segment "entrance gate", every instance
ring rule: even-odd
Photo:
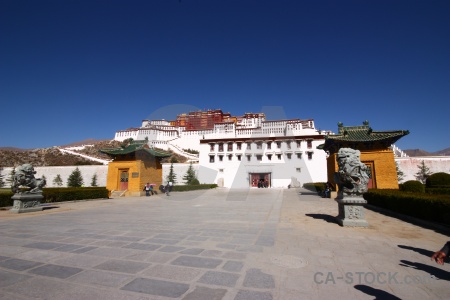
[[[271,185],[271,173],[250,173],[249,179],[250,181],[249,183],[250,187],[270,187]]]
[[[120,179],[119,186],[119,190],[123,191],[128,190],[128,170],[121,170],[120,173]]]

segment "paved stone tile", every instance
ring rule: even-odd
[[[222,289],[218,288],[217,289],[199,286],[196,286],[194,290],[182,298],[182,300],[222,300],[225,295],[227,291],[226,289]]]
[[[243,285],[245,287],[264,289],[268,289],[275,288],[275,284],[273,276],[269,274],[263,273],[261,270],[252,268],[252,269],[247,270]]]
[[[94,249],[85,254],[114,258],[120,258],[128,256],[135,254],[140,253],[139,250],[120,248],[101,247],[101,248]]]
[[[53,249],[54,251],[69,252],[79,249],[84,247],[84,246],[72,244],[69,244]]]
[[[83,269],[72,267],[63,266],[57,265],[47,264],[28,271],[30,273],[34,274],[63,279],[67,278],[82,271]]]
[[[132,243],[125,246],[123,246],[123,248],[138,249],[138,250],[153,251],[161,247],[161,245],[152,244],[140,243]]]
[[[142,293],[161,296],[172,298],[176,298],[180,297],[189,290],[189,284],[171,282],[167,281],[151,279],[143,278],[137,278],[132,281],[123,287],[122,289],[125,290]]]
[[[186,249],[182,251],[180,251],[181,254],[192,255],[197,255],[203,252],[206,249],[198,248],[189,248],[191,249]]]
[[[73,251],[71,252],[76,253],[85,253],[98,248],[98,247],[91,246],[87,246],[87,247],[80,248]]]
[[[185,247],[173,246],[165,246],[159,249],[158,250],[158,251],[163,252],[172,253],[180,251],[186,249]]]
[[[272,294],[269,292],[264,292],[245,290],[239,290],[239,291],[234,299],[235,300],[272,300],[273,298]],[[301,298],[296,298],[299,299]]]
[[[257,245],[266,246],[270,247],[275,245],[275,237],[273,236],[269,236],[261,235],[257,240],[255,243]]]
[[[150,239],[144,240],[145,243],[163,244],[170,245],[174,245],[178,243],[179,241],[180,240],[163,239],[156,238],[152,238]]]
[[[222,268],[224,270],[230,272],[240,272],[242,269],[244,265],[245,264],[241,261],[227,261]]]
[[[215,250],[206,250],[200,254],[202,255],[200,256],[211,257],[221,257],[223,255],[223,251]]]
[[[183,255],[174,260],[171,264],[192,267],[200,268],[213,269],[220,265],[223,261],[221,259],[207,258],[191,256],[185,256]]]
[[[176,257],[177,257],[177,254],[168,253],[160,252],[143,252],[145,253],[140,253],[132,255],[125,257],[126,259],[130,260],[146,262],[159,263],[165,263],[172,260]]]
[[[22,271],[36,267],[42,265],[42,263],[38,262],[12,258],[12,259],[5,260],[0,262],[0,267],[4,268],[18,271]]]
[[[188,267],[184,267],[171,265],[164,265],[158,264],[142,272],[143,275],[156,278],[160,278],[172,280],[177,281],[191,281],[199,277],[204,271],[201,269],[196,269]]]
[[[93,267],[96,269],[98,269],[119,272],[133,274],[135,274],[145,269],[151,265],[151,264],[147,263],[130,261],[122,260],[110,260]]]
[[[36,250],[29,251],[22,253],[20,253],[14,257],[19,258],[21,258],[19,259],[29,260],[47,263],[47,262],[51,262],[52,260],[60,258],[72,254],[66,254],[65,252],[61,252],[45,250],[36,249]]]
[[[188,236],[181,234],[176,234],[164,233],[160,233],[162,234],[158,234],[153,238],[162,239],[180,240],[187,238],[186,237]]]
[[[108,258],[88,255],[86,254],[73,254],[73,255],[55,260],[54,261],[55,264],[57,264],[69,266],[82,268],[86,268],[98,265],[110,259]]]
[[[232,251],[228,252],[227,252],[222,255],[223,258],[234,259],[246,259],[247,255],[246,253],[239,252],[235,252]]]
[[[234,244],[220,243],[216,245],[216,247],[226,249],[231,249],[229,250],[233,249],[233,250],[237,248],[237,245]]]
[[[229,287],[233,287],[235,286],[238,279],[239,279],[239,275],[231,273],[215,271],[207,271],[198,281],[198,282],[206,284],[216,285]]]
[[[6,260],[12,258],[10,257],[4,256],[0,256],[0,261]]]
[[[7,286],[3,290],[10,293],[24,297],[28,300],[35,299],[53,299],[61,300],[65,297],[67,292],[74,288],[73,284],[63,281],[51,278],[39,276],[36,276],[26,281],[26,284],[18,284]],[[67,299],[74,299],[72,298],[65,298]]]
[[[31,278],[31,276],[0,270],[0,287],[5,287],[9,285],[16,284],[16,283],[24,281],[30,278]],[[1,296],[0,294],[0,299],[2,299]]]
[[[105,286],[114,287],[118,287],[122,285],[126,282],[131,280],[133,277],[130,275],[120,274],[109,272],[100,271],[94,270],[86,270],[82,272],[75,275],[70,278],[71,281],[85,284],[89,284]]]
[[[25,247],[38,249],[47,250],[54,249],[63,246],[67,246],[67,244],[58,243],[52,242],[34,242],[36,243],[32,243],[24,245],[22,246]]]
[[[187,238],[187,240],[194,241],[204,241],[208,240],[208,237],[202,236],[191,236]]]
[[[253,252],[258,253],[263,252],[263,247],[259,245],[239,245],[236,249],[236,251],[249,252]]]

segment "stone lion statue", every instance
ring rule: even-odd
[[[343,196],[343,192],[350,195],[360,195],[368,191],[368,187],[369,177],[367,171],[368,170],[367,166],[360,161],[360,151],[349,148],[341,148],[338,152],[336,158],[339,169],[335,176],[335,180],[339,187],[340,196]]]
[[[42,193],[42,189],[46,184],[46,179],[37,178],[33,177],[36,172],[31,164],[24,164],[15,168],[15,173],[13,177],[13,181],[11,187],[13,193]],[[28,188],[28,190],[23,190],[19,188],[24,187]]]

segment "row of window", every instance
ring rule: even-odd
[[[236,144],[236,150],[242,150],[242,146],[243,142],[238,142],[234,143],[230,142],[231,143],[218,143],[218,151],[223,153],[225,144],[227,148],[227,151],[233,151],[233,145]],[[280,149],[283,142],[279,141],[274,141],[276,142],[266,142],[267,146],[267,149],[272,149],[272,145],[273,143],[275,148]],[[256,146],[256,149],[262,149],[263,143],[264,142],[255,142]],[[293,142],[289,141],[287,141],[283,143],[286,143],[287,149],[291,149],[292,147]],[[251,151],[252,147],[252,142],[246,142],[246,149]],[[312,140],[307,140],[307,148],[310,149],[312,148]],[[301,142],[302,141],[299,140],[295,141],[295,143],[297,148],[301,148]],[[215,145],[214,143],[210,143],[210,151],[214,151],[215,149]]]
[[[252,156],[255,156],[257,161],[262,161],[263,157],[263,154],[253,154],[255,155],[247,154],[244,155],[240,154],[229,154],[227,155],[217,155],[218,159],[218,161],[223,162],[225,157],[229,160],[227,161],[232,161],[234,155],[238,161],[242,161],[242,157],[245,156],[248,162],[252,160]],[[278,153],[274,154],[266,154],[267,158],[267,160],[271,161],[276,159],[277,160],[281,160],[283,155],[281,153]],[[209,154],[209,161],[210,163],[214,163],[216,159],[216,155]],[[291,158],[292,160],[293,153],[285,153],[286,158],[290,160]],[[313,153],[314,152],[306,152],[308,159],[312,159]],[[295,153],[294,155],[299,159],[303,158],[302,157],[302,153]]]

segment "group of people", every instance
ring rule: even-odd
[[[169,181],[165,186],[161,184],[159,187],[159,190],[163,193],[164,193],[168,196],[172,189],[173,185],[173,183]],[[143,190],[146,192],[146,196],[150,196],[156,194],[156,192],[153,188],[153,186],[156,184],[151,184],[147,182],[144,186]]]

